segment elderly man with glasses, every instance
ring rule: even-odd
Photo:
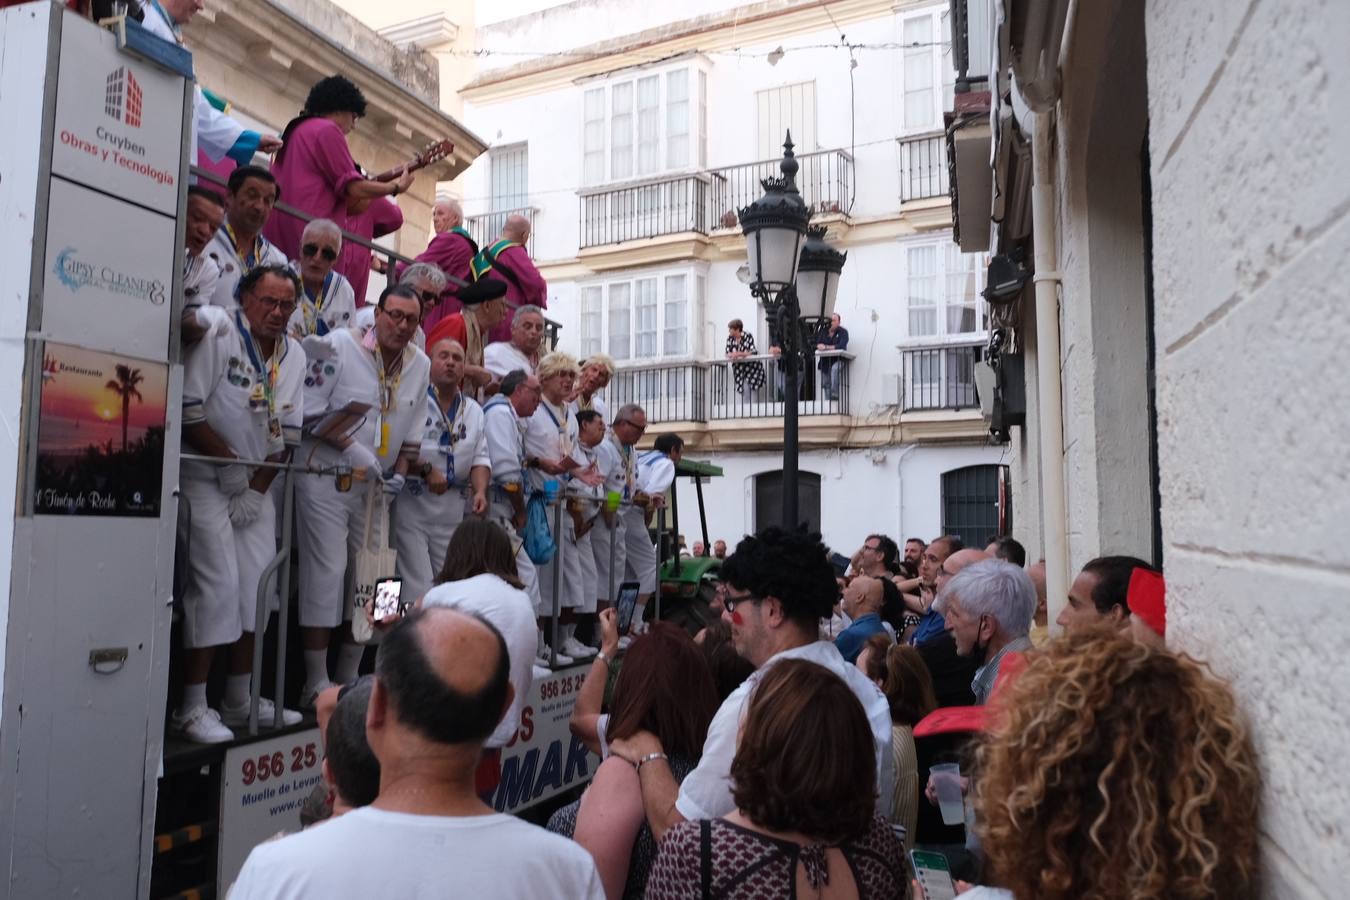
[[[616,588],[623,581],[626,563],[626,527],[622,509],[613,507],[614,500],[630,505],[637,490],[637,464],[635,446],[647,429],[646,413],[640,405],[630,403],[620,407],[615,415],[610,431],[596,449],[598,470],[604,475],[603,489],[607,498],[611,498],[594,522],[591,544],[595,564],[599,597],[598,608],[602,610],[613,605],[615,599],[610,592],[611,580]]]
[[[356,313],[355,294],[352,286],[346,277],[333,269],[342,251],[342,235],[338,225],[329,219],[316,219],[307,224],[302,234],[300,257],[290,265],[300,276],[302,291],[296,312],[292,315],[288,328],[290,335],[300,340],[309,335],[322,336],[335,329],[349,327]]]

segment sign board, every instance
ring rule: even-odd
[[[534,680],[527,703],[522,708],[518,731],[512,742],[502,749],[501,780],[493,797],[493,806],[498,812],[514,813],[588,781],[601,760],[571,733],[568,724],[577,696],[591,667],[587,664],[553,672],[549,677]]]
[[[322,778],[323,751],[318,727],[279,737],[233,747],[226,752],[222,768],[218,856],[218,884],[221,895],[234,882],[248,855],[256,845],[282,832],[300,831],[299,814],[305,800]]]
[[[50,183],[41,329],[47,339],[117,351],[141,358],[167,361],[174,260],[174,220],[54,176]]]
[[[48,342],[45,346],[41,380],[34,504],[35,514],[154,517],[159,516],[168,396],[168,365]]]
[[[62,30],[53,144],[52,173],[99,189],[172,217],[177,213],[185,83],[184,79],[117,49],[114,36],[100,28],[70,27]]]

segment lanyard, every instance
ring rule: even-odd
[[[260,398],[265,402],[269,418],[274,417],[275,405],[275,387],[279,371],[279,365],[285,346],[285,339],[280,337],[265,365],[263,361],[261,348],[246,324],[241,310],[236,310],[235,321],[236,327],[244,341],[245,348],[251,364],[258,376],[258,386],[264,395]]]
[[[636,480],[636,471],[633,461],[632,448],[622,444],[615,433],[611,430],[610,439],[618,449],[624,466],[625,487],[624,492],[624,500],[629,499]]]
[[[378,427],[379,442],[376,452],[377,456],[383,456],[388,452],[390,432],[388,418],[403,375],[402,356],[398,361],[398,371],[390,378],[387,373],[380,349],[377,342],[372,340],[372,356],[379,384],[380,402],[380,413]],[[374,328],[368,334],[373,338]]]
[[[497,395],[485,406],[485,415],[493,409],[499,407],[506,407],[513,420],[517,438],[516,442],[520,480],[524,483],[526,454],[525,449],[523,423],[520,419],[507,399],[501,395]],[[498,474],[494,472],[493,476],[495,482]]]
[[[330,271],[325,277],[317,296],[311,300],[308,289],[302,285],[303,295],[301,305],[306,334],[315,334],[322,336],[328,330],[325,323],[319,317],[326,299],[331,293],[330,289],[334,273]],[[323,325],[322,330],[319,323]]]
[[[428,387],[428,394],[440,419],[443,434],[448,435],[448,440],[442,441],[442,446],[448,446],[451,453],[458,440],[457,426],[462,406],[463,394],[458,391],[451,405],[448,416],[442,409],[438,391],[433,387]]]
[[[258,266],[258,260],[263,254],[263,240],[260,234],[256,236],[251,246],[246,253],[240,251],[237,240],[231,227],[227,221],[222,226],[235,254],[246,271]]]

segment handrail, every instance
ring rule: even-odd
[[[730,365],[760,361],[782,361],[783,356],[765,353],[736,358],[721,357],[707,361],[708,365]],[[816,350],[811,354],[815,358],[837,358],[850,361],[856,358],[854,354],[846,350]]]

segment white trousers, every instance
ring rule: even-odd
[[[626,545],[624,521],[621,515],[616,512],[614,526],[612,530],[606,525],[603,514],[596,522],[589,536],[596,573],[597,599],[613,604],[615,599],[610,590],[610,562],[611,536],[613,541],[614,561],[613,565],[614,577],[614,594],[617,594],[618,587],[624,580],[626,557]]]
[[[625,556],[627,579],[640,582],[640,594],[651,594],[656,590],[657,554],[647,529],[644,512],[639,506],[621,508],[620,514],[624,517],[625,544],[626,552]]]
[[[581,572],[581,590],[576,611],[583,614],[596,613],[598,606],[599,589],[596,564],[591,544],[594,528],[580,538],[574,541],[575,554],[578,559]]]
[[[584,584],[579,552],[576,541],[574,524],[570,515],[564,510],[561,517],[562,525],[561,534],[554,534],[557,549],[554,559],[537,567],[541,604],[541,615],[552,616],[555,579],[557,583],[559,609],[577,608],[582,605]],[[557,530],[556,507],[549,507],[547,511],[551,531]]]
[[[395,539],[398,558],[397,573],[403,580],[403,596],[410,606],[430,589],[444,565],[448,544],[455,530],[463,520],[466,503],[462,486],[452,486],[442,495],[432,494],[421,480],[410,478],[393,505]]]
[[[321,476],[302,474],[296,477],[296,511],[299,570],[298,576],[299,622],[302,627],[336,627],[351,616],[348,568],[364,535],[366,491],[380,489],[355,480],[349,493],[338,493],[333,475]]]
[[[229,498],[221,492],[214,477],[207,479],[184,473],[180,480],[180,489],[190,508],[190,528],[189,575],[184,597],[184,641],[187,648],[201,648],[232,644],[245,632],[255,631],[257,588],[263,571],[277,552],[275,533],[275,507],[269,502],[263,503],[257,518],[245,526],[237,527],[230,522],[228,511]],[[269,609],[277,608],[274,588],[269,601]]]
[[[489,518],[505,530],[512,542],[517,568],[517,575],[523,584],[523,588],[531,599],[536,617],[541,614],[541,596],[536,567],[523,548],[523,544],[512,521],[513,511],[509,501],[493,496],[489,508]],[[498,494],[495,488],[491,494]]]

